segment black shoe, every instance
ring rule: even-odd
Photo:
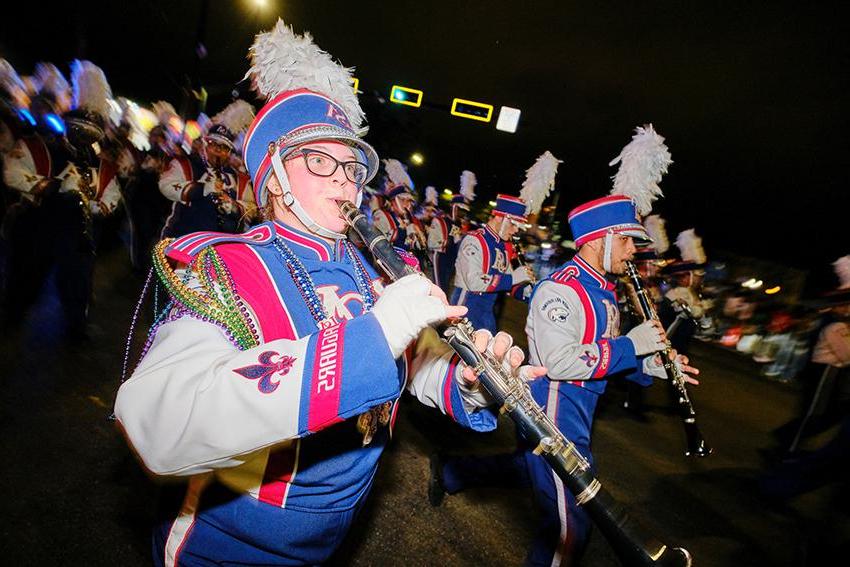
[[[429,463],[430,473],[428,485],[428,500],[432,507],[439,507],[443,501],[446,494],[442,478],[442,471],[443,461],[439,454],[432,454],[429,458]]]

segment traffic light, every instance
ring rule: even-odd
[[[390,101],[394,103],[416,107],[420,107],[422,102],[423,95],[423,91],[406,87],[395,85],[393,84],[390,95]]]
[[[494,107],[491,105],[463,99],[455,98],[452,103],[451,112],[452,115],[479,121],[486,122],[490,122]]]

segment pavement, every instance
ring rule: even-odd
[[[89,339],[70,342],[62,336],[58,304],[48,290],[23,329],[5,332],[0,340],[0,450],[6,457],[0,472],[0,556],[6,565],[150,565],[149,527],[159,482],[146,477],[108,417],[121,374],[127,334],[143,279],[130,273],[124,249],[115,246],[98,257]],[[757,364],[736,353],[701,343],[695,345],[691,360],[702,369],[702,385],[691,389],[702,432],[715,452],[705,459],[685,458],[682,422],[672,411],[664,383],[647,390],[645,417],[638,419],[622,408],[625,391],[612,383],[600,408],[592,442],[598,474],[606,489],[663,542],[689,549],[697,566],[793,566],[819,563],[847,546],[846,485],[833,483],[791,499],[763,497],[758,483],[777,466],[764,456],[776,445],[771,431],[795,415],[800,385],[771,382],[759,376]],[[521,489],[477,489],[448,497],[440,508],[432,508],[427,501],[428,455],[438,450],[450,454],[491,454],[514,450],[514,425],[504,417],[495,433],[477,434],[459,428],[443,416],[405,396],[392,443],[385,454],[366,507],[332,563],[336,565],[521,565],[535,528],[535,512],[530,493]],[[582,566],[599,567],[619,564],[604,538],[595,530]],[[521,338],[525,314],[523,304],[508,301],[499,325]],[[131,351],[138,353],[151,312],[145,309]]]

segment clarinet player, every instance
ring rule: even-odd
[[[358,134],[364,117],[350,85],[350,73],[279,20],[273,31],[258,35],[253,50],[253,84],[268,100],[249,128],[242,150],[265,222],[242,235],[203,231],[160,243],[153,258],[158,274],[171,299],[134,373],[119,389],[115,410],[120,425],[147,469],[159,478],[185,479],[164,485],[152,537],[155,565],[313,565],[326,563],[344,538],[370,492],[380,456],[389,442],[400,395],[405,390],[473,430],[492,430],[497,418],[477,386],[477,379],[427,327],[449,317],[463,316],[467,308],[448,306],[444,293],[417,273],[385,286],[373,266],[348,239],[337,201],[361,202],[364,186],[378,171],[378,155]],[[475,336],[479,352],[489,347],[511,372],[519,372],[523,356],[507,334]],[[545,370],[525,368],[522,377],[533,378]]]
[[[666,378],[661,361],[653,354],[665,348],[666,335],[659,321],[647,321],[635,327],[625,336],[618,336],[619,315],[613,283],[608,278],[625,273],[625,264],[635,253],[634,239],[648,240],[647,233],[637,218],[633,202],[625,196],[608,196],[577,207],[568,215],[569,224],[579,251],[575,257],[561,266],[535,287],[530,303],[526,329],[528,336],[530,362],[548,368],[547,375],[530,383],[533,396],[566,437],[575,443],[579,452],[592,463],[590,437],[596,405],[609,379],[624,378],[647,386],[654,377]],[[484,459],[458,458],[443,461],[436,476],[445,492],[452,493],[487,482],[502,483],[509,477],[513,483],[532,487],[540,512],[540,523],[527,558],[528,565],[548,565],[575,564],[580,559],[588,540],[591,520],[544,459],[523,447],[517,453]],[[695,384],[699,370],[688,365],[687,357],[678,356],[677,361],[689,382]]]

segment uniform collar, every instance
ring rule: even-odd
[[[313,234],[296,229],[279,221],[273,221],[277,235],[284,240],[289,247],[299,256],[311,259],[317,259],[323,261],[337,261],[344,256],[344,239],[337,240],[332,244]]]
[[[502,240],[500,236],[488,225],[490,224],[486,224],[485,223],[484,228],[485,233],[489,233],[497,242]]]
[[[615,287],[613,283],[609,282],[605,276],[592,267],[583,259],[577,254],[573,258],[574,262],[579,268],[584,280],[593,282],[597,287],[609,290],[613,290]]]

